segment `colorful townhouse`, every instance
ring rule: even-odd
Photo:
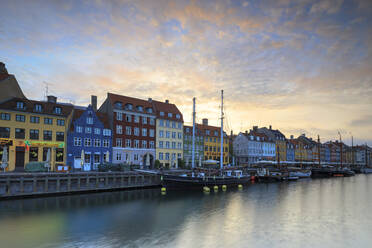
[[[113,128],[112,162],[116,164],[126,163],[133,165],[138,165],[142,168],[147,167],[153,167],[155,162],[156,122],[156,116],[154,107],[150,98],[148,101],[136,98],[109,93],[108,93],[107,97],[97,112],[106,113]]]
[[[295,146],[294,142],[291,141],[293,140],[287,140],[286,153],[286,161],[290,162],[294,162],[295,160]]]
[[[269,139],[274,141],[276,145],[276,156],[279,156],[279,160],[282,161],[286,161],[286,146],[287,144],[285,135],[278,130],[276,129],[277,130],[272,129],[272,127],[270,124],[269,128],[264,127],[260,128],[257,129],[258,132],[261,133],[265,134]],[[278,158],[275,159],[278,160]]]
[[[7,170],[11,171],[16,170],[22,171],[27,163],[35,161],[40,162],[47,161],[47,157],[49,152],[49,160],[50,170],[62,170],[66,163],[66,143],[67,123],[69,123],[72,114],[73,106],[70,104],[58,103],[56,97],[52,96],[48,96],[48,101],[40,101],[30,100],[23,98],[13,98],[5,101],[0,104],[0,137],[1,143],[7,147],[9,165]]]
[[[183,135],[184,139],[183,143],[184,145],[184,149],[183,154],[185,162],[187,166],[191,166],[192,164],[192,145],[193,131],[193,127],[191,126],[184,126],[184,133]],[[202,131],[196,127],[195,128],[195,138],[194,145],[195,143],[194,156],[195,166],[201,166],[203,161],[204,161],[204,137]]]
[[[76,170],[88,171],[93,170],[98,170],[98,164],[112,163],[112,134],[110,124],[107,115],[103,113],[98,113],[96,105],[90,105],[87,107],[79,107],[75,106],[73,115],[67,136],[67,165]],[[92,102],[96,104],[96,97],[92,96]]]
[[[164,102],[149,99],[153,106],[156,112],[156,159],[159,160],[161,166],[168,168],[178,168],[179,160],[183,159],[183,118],[182,114],[179,110],[176,105],[171,103],[167,100]]]
[[[211,160],[220,161],[220,157],[221,151],[220,152],[221,142],[221,128],[219,127],[212,126],[208,125],[208,119],[203,119],[201,124],[196,124],[197,128],[201,131],[204,137],[204,159],[207,160]],[[229,161],[229,144],[227,136],[225,132],[223,134],[223,163],[228,165]]]

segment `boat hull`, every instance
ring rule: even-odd
[[[189,177],[173,175],[163,175],[162,186],[168,189],[201,189],[206,186],[210,187],[226,185],[227,186],[236,186],[240,184],[247,184],[251,182],[251,177],[244,177],[238,178],[230,177],[207,177],[203,178],[199,177]]]

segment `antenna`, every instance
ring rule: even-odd
[[[47,97],[49,94],[49,86],[52,85],[52,84],[45,81],[43,81],[43,83],[45,86],[44,96],[44,100],[47,101]]]

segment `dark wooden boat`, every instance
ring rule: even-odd
[[[206,177],[194,177],[187,175],[173,175],[163,174],[162,177],[162,186],[168,189],[201,189],[206,186],[209,187],[219,186],[226,185],[227,187],[232,186],[236,186],[240,184],[247,184],[251,182],[251,176],[233,177],[220,176]]]

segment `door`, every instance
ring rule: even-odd
[[[81,158],[79,157],[75,157],[74,160],[74,168],[77,169],[81,169]]]
[[[23,147],[16,147],[16,159],[15,168],[16,170],[20,170],[22,171],[24,170],[25,154],[25,148]]]

